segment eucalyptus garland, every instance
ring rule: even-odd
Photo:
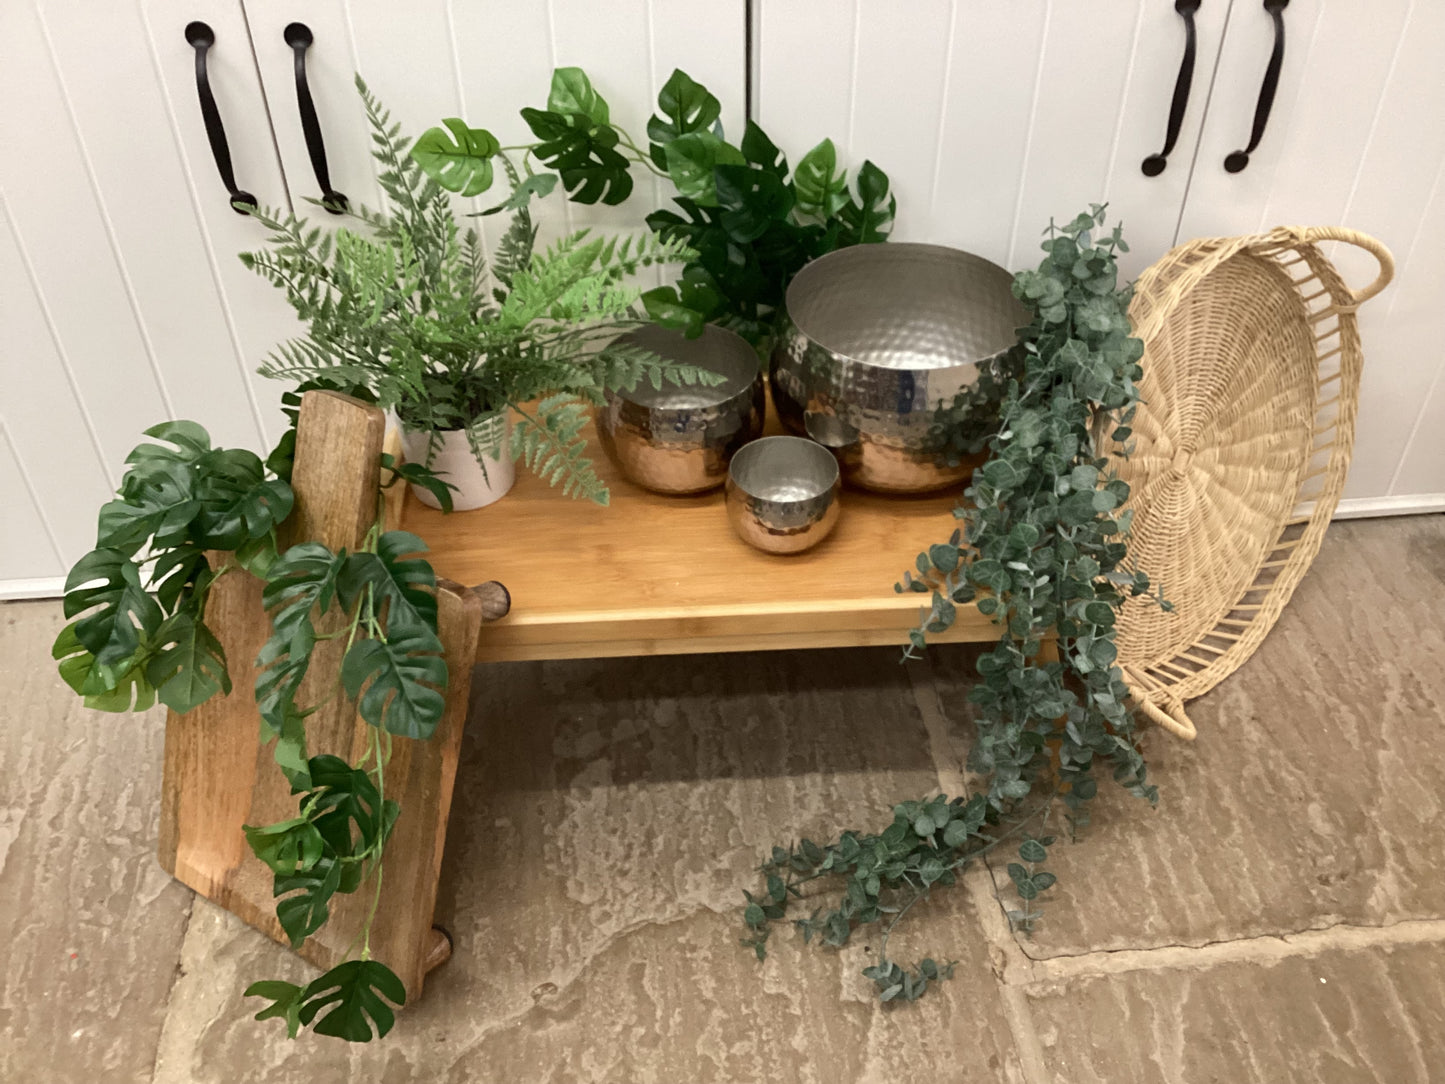
[[[762,868],[767,889],[761,897],[746,893],[745,941],[762,959],[770,922],[784,917],[792,901],[806,899],[802,883],[830,874],[843,877],[844,894],[837,906],[794,921],[806,940],[842,945],[857,924],[888,920],[878,963],[865,971],[884,1000],[912,1000],[949,971],[929,957],[907,969],[886,958],[887,937],[894,924],[936,884],[951,884],[957,869],[1033,825],[1006,868],[1023,905],[1008,912],[1014,926],[1028,932],[1041,917],[1034,901],[1056,881],[1041,865],[1054,838],[1042,832],[1055,798],[1062,801],[1070,832],[1087,822],[1086,804],[1097,794],[1096,766],[1107,765],[1118,783],[1153,805],[1158,798],[1137,743],[1130,693],[1116,664],[1115,623],[1125,599],[1151,592],[1148,577],[1128,561],[1129,487],[1111,471],[1106,447],[1127,456],[1143,351],[1126,314],[1133,287],[1118,284],[1115,253],[1128,251],[1118,226],[1103,234],[1104,206],[1096,205],[1064,226],[1048,225],[1039,267],[1015,275],[1012,292],[1033,314],[1013,357],[998,372],[997,428],[987,442],[988,454],[954,513],[961,527],[923,552],[895,589],[931,595],[904,656],[913,659],[932,635],[952,626],[959,606],[973,603],[1001,628],[1000,640],[978,663],[979,681],[968,694],[978,719],[968,767],[987,778],[987,790],[968,799],[940,797],[895,806],[893,823],[877,836],[845,831],[836,843],[776,849]],[[1057,642],[1058,661],[1047,660],[1042,647],[1050,637]],[[965,434],[972,423],[960,418],[952,431]],[[968,438],[960,437],[953,450],[968,451]]]

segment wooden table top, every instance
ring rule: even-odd
[[[657,496],[625,480],[597,443],[590,425],[590,454],[612,494],[610,507],[569,499],[519,466],[516,484],[508,495],[490,507],[445,515],[407,496],[401,524],[427,541],[437,575],[471,586],[496,579],[508,588],[512,599],[510,614],[481,628],[478,661],[573,658],[905,643],[926,595],[894,593],[893,585],[927,545],[945,540],[954,528],[954,491],[920,497],[887,496],[846,489],[841,496],[842,513],[832,534],[815,548],[800,555],[780,556],[759,552],[737,538],[728,523],[722,488],[696,497]],[[973,606],[959,607],[955,626],[931,641],[992,641],[998,629]],[[768,433],[782,431],[770,412]]]

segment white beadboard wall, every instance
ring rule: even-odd
[[[1122,262],[1132,276],[1173,245],[1209,85],[1225,24],[1228,3],[1206,2],[1197,18],[1198,46],[1193,93],[1176,149],[1163,174],[1144,178],[1139,163],[1163,145],[1169,104],[1184,45],[1184,26],[1170,3],[1157,0],[1114,0],[1104,3],[974,0],[917,0],[904,6],[883,0],[762,0],[754,49],[760,121],[795,158],[827,134],[853,166],[870,157],[889,174],[899,201],[896,239],[933,241],[963,247],[1012,269],[1036,263],[1041,230],[1051,218],[1068,219],[1094,202],[1109,202],[1111,220],[1124,222],[1132,250]]]
[[[1384,294],[1360,309],[1359,321],[1365,352],[1355,450],[1341,510],[1358,515],[1445,509],[1445,350],[1439,316],[1445,279],[1445,84],[1439,61],[1445,50],[1445,5],[1427,0],[1329,0],[1287,7],[1285,64],[1266,136],[1245,171],[1231,175],[1222,170],[1223,158],[1248,140],[1259,83],[1274,39],[1271,21],[1256,2],[1234,1],[1179,237],[1250,233],[1280,224],[1343,224],[1384,240],[1397,260],[1397,278]],[[1332,254],[1349,282],[1364,284],[1376,275],[1373,258],[1348,246],[1336,245]]]
[[[234,253],[256,241],[255,225],[229,209],[207,146],[197,107],[192,49],[182,35],[187,21],[203,18],[217,34],[208,65],[241,185],[268,203],[287,203],[239,0],[155,0],[98,7],[17,1],[0,5],[0,146],[0,289],[5,335],[0,361],[0,421],[16,481],[7,480],[0,555],[0,591],[7,595],[56,593],[59,575],[93,545],[96,511],[114,489],[142,428],[168,418],[189,417],[204,422],[218,441],[260,448],[281,430],[269,417],[281,390],[254,376],[255,357],[292,323],[283,301],[239,264]]]

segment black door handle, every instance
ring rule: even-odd
[[[185,38],[195,51],[196,81],[201,112],[208,139],[220,177],[229,194],[231,207],[238,213],[246,214],[249,208],[256,208],[259,202],[254,195],[238,188],[234,175],[229,148],[223,125],[209,82],[207,70],[207,52],[216,39],[212,28],[204,22],[194,20],[185,27]]]
[[[322,132],[307,78],[305,60],[307,51],[314,39],[309,27],[297,21],[285,26],[283,33],[284,40],[293,49],[295,78],[298,104],[303,131],[314,174],[322,193],[322,205],[333,214],[344,214],[348,208],[347,197],[331,187]]]
[[[1250,154],[1255,150],[1264,135],[1276,93],[1284,55],[1285,37],[1283,10],[1287,7],[1289,0],[1264,0],[1263,7],[1273,20],[1274,28],[1274,45],[1257,101],[1250,140],[1245,149],[1232,152],[1225,158],[1224,167],[1229,174],[1243,171],[1249,163]]]
[[[1175,9],[1184,19],[1186,36],[1185,47],[1174,89],[1168,116],[1165,144],[1161,152],[1150,155],[1143,160],[1141,168],[1144,175],[1151,177],[1161,174],[1166,168],[1168,156],[1175,147],[1187,108],[1191,88],[1196,56],[1196,31],[1194,16],[1199,9],[1201,0],[1175,0]]]

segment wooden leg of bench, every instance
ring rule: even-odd
[[[433,926],[431,930],[431,937],[428,949],[423,961],[423,968],[428,973],[449,960],[453,951],[453,944],[450,934],[441,927]]]

